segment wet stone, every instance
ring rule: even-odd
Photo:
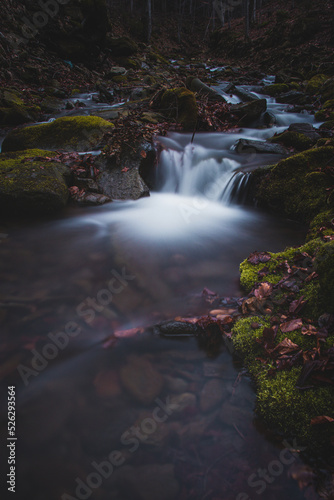
[[[210,379],[204,386],[200,394],[200,407],[201,411],[205,413],[210,411],[215,408],[228,396],[228,392],[224,385],[220,379]]]
[[[120,372],[120,375],[122,383],[125,388],[135,399],[144,404],[149,404],[160,394],[163,384],[163,378],[159,372],[157,372],[150,362],[145,358],[134,356],[129,356],[127,364],[123,366]]]

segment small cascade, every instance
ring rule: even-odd
[[[226,147],[219,149],[208,148],[198,144],[188,144],[182,148],[180,144],[175,141],[176,137],[172,140],[178,145],[174,149],[170,148],[171,141],[167,142],[169,147],[161,152],[158,171],[157,188],[160,193],[173,193],[190,197],[194,196],[201,197],[216,203],[229,204],[233,202],[241,203],[245,202],[247,185],[250,173],[241,171],[245,159],[239,155],[229,146],[231,142],[231,134],[219,134],[220,144]]]

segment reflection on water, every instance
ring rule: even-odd
[[[33,380],[24,391],[18,413],[18,455],[20,479],[17,498],[37,500],[47,498],[51,500],[93,498],[104,500],[149,500],[218,499],[236,499],[243,492],[253,498],[260,494],[262,499],[304,498],[291,476],[291,469],[301,464],[289,451],[281,452],[287,445],[266,441],[254,423],[254,393],[250,381],[231,361],[231,356],[222,346],[213,358],[198,348],[194,339],[171,340],[144,336],[141,340],[123,340],[106,349],[96,348],[49,368]],[[267,473],[265,481],[261,474],[264,469]]]
[[[17,386],[18,498],[24,500],[67,500],[92,498],[103,500],[247,500],[257,498],[269,500],[317,498],[311,486],[304,497],[293,478],[302,465],[296,457],[281,449],[288,445],[266,439],[254,418],[254,392],[250,382],[223,346],[212,356],[199,349],[194,339],[173,340],[157,338],[146,333],[131,339],[112,337],[115,331],[142,327],[180,315],[208,313],[207,305],[201,301],[201,291],[206,287],[225,296],[240,297],[238,266],[254,250],[278,251],[303,242],[304,230],[294,223],[266,215],[256,210],[229,204],[229,192],[243,185],[242,171],[250,167],[249,158],[235,153],[233,146],[239,138],[264,139],[280,129],[276,127],[264,130],[246,129],[238,134],[197,134],[192,145],[188,134],[174,134],[158,140],[164,149],[158,169],[160,191],[135,202],[115,202],[102,207],[68,211],[61,220],[32,224],[26,228],[0,227],[0,269],[2,278],[0,294],[1,362],[0,376],[4,386],[13,383]],[[255,160],[265,165],[271,159],[262,155]],[[1,457],[5,459],[6,447],[1,446]],[[237,172],[236,185],[230,181]]]

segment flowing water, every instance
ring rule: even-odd
[[[271,100],[268,105],[277,118],[277,125],[269,129],[245,129],[236,133],[197,134],[192,144],[190,135],[174,133],[157,139],[157,146],[161,151],[155,191],[148,197],[136,201],[116,202],[97,208],[71,209],[60,219],[18,227],[0,227],[0,262],[2,279],[0,301],[1,346],[3,365],[0,375],[4,383],[15,383],[17,394],[17,466],[18,498],[40,500],[96,499],[109,500],[265,499],[306,498],[294,479],[303,466],[299,458],[283,450],[287,445],[269,437],[254,416],[255,397],[251,382],[223,345],[213,353],[201,349],[193,338],[163,339],[147,333],[132,338],[129,331],[182,315],[207,313],[209,304],[203,302],[202,289],[207,288],[225,297],[220,304],[226,308],[242,293],[238,283],[238,265],[253,250],[277,251],[304,241],[304,229],[294,222],[267,215],[253,207],[240,204],[247,185],[248,173],[256,166],[278,162],[278,155],[238,155],[233,147],[239,138],[265,139],[296,121],[313,121],[312,117],[287,112],[287,108]],[[261,469],[269,471],[266,479],[261,478]]]

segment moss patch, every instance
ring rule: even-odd
[[[306,88],[306,92],[313,94],[319,93],[324,83],[328,80],[328,76],[327,76],[323,74],[318,74],[313,77],[309,80],[307,85]]]
[[[109,131],[113,128],[113,124],[99,117],[91,116],[79,116],[77,117],[68,117],[60,118],[50,123],[33,126],[14,130],[8,134],[3,143],[2,150],[4,152],[38,148],[48,150],[77,151],[83,151],[91,149],[97,146],[101,141],[105,133]]]
[[[308,137],[304,134],[298,132],[292,131],[286,131],[281,134],[270,139],[270,142],[282,144],[287,147],[294,147],[299,151],[303,151],[309,149],[313,145],[313,141]]]
[[[289,85],[285,84],[281,83],[283,84],[275,84],[269,85],[264,87],[264,93],[268,95],[274,97],[285,92],[288,92],[290,89]]]
[[[257,392],[256,411],[269,425],[285,435],[291,435],[312,446],[324,445],[329,436],[334,434],[334,429],[328,426],[329,433],[325,432],[317,426],[310,426],[311,419],[320,415],[331,415],[334,407],[334,390],[332,386],[316,387],[307,391],[298,389],[296,385],[302,370],[302,366],[295,366],[288,370],[277,371],[272,369],[270,359],[265,363],[261,360],[267,356],[259,341],[263,335],[264,328],[269,326],[269,321],[259,316],[252,316],[237,321],[232,331],[232,340],[234,346],[244,359],[250,373],[256,382],[257,386]],[[296,344],[301,348],[310,349],[316,346],[316,339],[306,338],[299,332],[282,333],[279,329],[275,342],[277,346],[286,337]],[[330,342],[334,340],[332,335]]]
[[[315,264],[318,275],[319,273],[320,293],[320,297],[322,302],[325,306],[326,310],[331,313],[334,313],[334,240],[325,244],[319,251],[316,258]]]
[[[68,189],[64,178],[67,173],[67,169],[64,165],[49,160],[57,154],[41,150],[34,149],[12,153],[0,154],[0,206],[6,209],[7,213],[24,211],[41,213],[58,211],[65,206],[68,198]]]
[[[281,161],[275,166],[264,176],[262,176],[256,194],[256,196],[260,202],[277,211],[301,220],[309,221],[320,212],[329,209],[334,203],[330,199],[326,190],[332,186],[332,180],[331,175],[320,169],[328,165],[333,160],[334,148],[330,146],[324,146],[316,149],[311,149],[288,158]]]
[[[198,112],[195,95],[193,92],[183,87],[174,89],[166,90],[162,96],[160,111],[170,118],[175,118],[178,122],[182,124],[184,129],[192,131],[196,125]]]

